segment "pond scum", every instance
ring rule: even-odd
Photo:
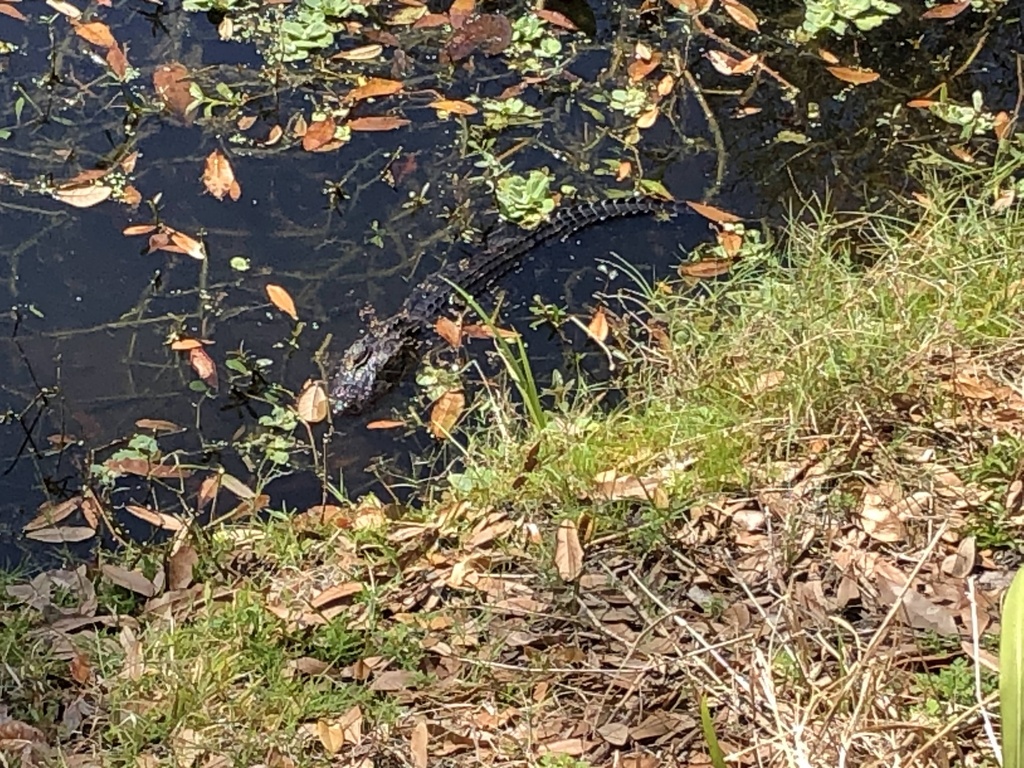
[[[83,11],[67,0],[46,0],[53,16],[28,18],[17,0],[0,0],[2,24],[23,24],[51,68],[71,60],[103,71],[85,83],[74,73],[2,78],[0,191],[80,209],[121,205],[153,214],[120,230],[149,251],[211,269],[206,235],[163,217],[164,189],[143,191],[140,146],[155,122],[176,121],[229,139],[191,161],[213,206],[242,198],[232,159],[328,155],[364,131],[402,131],[419,105],[437,120],[417,126],[457,137],[459,159],[479,170],[444,210],[451,230],[468,229],[465,207],[485,194],[509,221],[535,226],[590,168],[620,194],[665,194],[644,131],[666,129],[672,152],[698,145],[714,159],[707,200],[726,187],[727,139],[716,114],[725,103],[736,120],[758,114],[748,97],[764,82],[788,99],[796,90],[773,57],[784,42],[795,61],[818,66],[805,87],[837,112],[870,87],[867,130],[893,145],[920,144],[913,163],[879,151],[900,185],[848,214],[812,195],[772,240],[709,204],[694,205],[714,226],[716,244],[678,270],[681,279],[652,284],[632,270],[632,295],[579,325],[616,367],[615,387],[535,378],[523,344],[486,323],[473,332],[491,339],[506,380],[482,382],[475,393],[444,381],[424,424],[455,457],[410,505],[348,496],[314,451],[324,503],[301,509],[273,505],[265,489],[328,410],[321,385],[313,382],[293,399],[244,348],[216,357],[207,340],[170,327],[167,346],[194,375],[188,395],[213,400],[222,376],[261,405],[248,483],[212,464],[191,485],[169,421],[145,419],[111,456],[90,454],[80,492],[43,506],[23,531],[33,541],[68,543],[108,534],[116,545],[59,570],[3,575],[0,587],[0,759],[4,764],[119,768],[528,766],[542,768],[995,766],[1007,731],[997,708],[1001,603],[1024,545],[1024,220],[1018,200],[1024,151],[1012,113],[988,109],[980,91],[954,102],[947,90],[1012,22],[998,1],[921,4],[917,22],[966,26],[976,44],[952,65],[921,35],[923,69],[898,88],[860,36],[889,23],[902,9],[886,1],[809,0],[802,19],[761,36],[769,17],[736,0],[685,0],[625,9],[603,79],[567,77],[592,14],[541,8],[509,18],[458,0],[441,14],[418,2],[184,0],[184,10],[214,22],[219,38],[253,43],[260,65],[192,67],[127,42],[130,29],[102,22],[107,3]],[[554,120],[549,100],[564,97],[602,127],[599,141],[560,137],[543,150],[564,164],[513,173],[508,159],[541,135],[514,131]],[[112,489],[126,477],[156,487],[189,517],[131,502],[123,511],[168,534],[162,545],[131,542],[110,519]],[[829,154],[856,134],[813,139],[787,126],[766,143],[798,170],[806,144],[851,172],[876,145]],[[517,81],[498,97],[446,90],[452,73],[474,84],[476,62],[499,56]],[[100,155],[86,139],[77,150],[96,166],[61,174],[76,153],[53,139],[54,125],[119,138]],[[258,300],[296,322],[286,346],[301,334],[300,304],[280,284],[260,282]],[[698,142],[674,120],[685,91],[710,129]],[[364,156],[341,181],[318,177],[333,210],[357,186]],[[410,232],[373,223],[365,244],[399,246]],[[793,126],[832,128],[809,96]],[[416,165],[398,149],[372,183]],[[18,68],[17,45],[2,37],[0,66]],[[706,88],[692,72],[699,65],[731,85]],[[428,183],[401,208],[429,207]],[[656,49],[669,28],[686,41]],[[241,275],[253,265],[236,255],[229,266]],[[8,257],[12,285],[22,250]],[[437,329],[459,340],[466,328]]]

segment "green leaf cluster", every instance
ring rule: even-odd
[[[868,31],[881,25],[889,18],[900,13],[900,6],[887,0],[807,0],[805,16],[799,35],[805,39],[810,39],[827,29],[839,35],[845,35],[851,24],[861,31]]]
[[[510,175],[498,180],[495,191],[500,213],[507,220],[515,222],[527,229],[533,229],[545,220],[555,208],[555,202],[550,193],[552,177],[547,168],[531,170],[528,176]]]

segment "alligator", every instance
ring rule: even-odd
[[[556,239],[562,240],[587,227],[609,219],[645,214],[675,215],[682,210],[677,202],[653,198],[625,198],[578,204],[557,210],[548,220],[532,230],[511,229],[490,238],[486,244],[475,252],[446,264],[417,285],[395,314],[384,320],[373,319],[363,335],[348,347],[331,373],[328,387],[334,414],[358,413],[367,409],[378,397],[398,383],[417,361],[428,341],[438,318],[463,307],[453,283],[472,296],[491,288],[502,278],[517,268],[533,248]]]

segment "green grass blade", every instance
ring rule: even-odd
[[[1000,642],[1000,676],[999,681],[1001,712],[1003,764],[1004,768],[1024,768],[1024,754],[1022,750],[1024,743],[1024,676],[1024,569],[1017,572],[1007,593],[1003,609]]]
[[[723,752],[719,744],[714,726],[707,703],[707,699],[705,695],[701,695],[700,702],[701,727],[708,749],[710,759],[714,768],[727,768]]]

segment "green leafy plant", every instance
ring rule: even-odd
[[[900,6],[886,0],[807,0],[805,17],[798,35],[803,39],[810,39],[827,29],[839,35],[845,35],[851,24],[860,31],[868,31],[881,25],[889,18],[900,13]]]
[[[499,131],[514,125],[525,125],[537,122],[542,118],[542,112],[517,97],[504,100],[487,99],[482,102],[485,129],[491,131]]]
[[[506,220],[514,222],[527,229],[533,229],[545,220],[555,208],[555,202],[550,193],[552,177],[547,168],[531,170],[527,176],[510,175],[498,180],[495,191],[500,213]]]
[[[929,107],[930,111],[940,119],[949,124],[960,127],[960,140],[964,141],[972,137],[990,132],[994,125],[994,115],[984,110],[983,97],[981,91],[975,91],[972,95],[971,105],[961,105],[948,101],[944,88],[940,100]]]
[[[521,71],[530,72],[543,70],[545,66],[554,64],[555,60],[562,51],[562,45],[559,39],[547,31],[545,21],[531,13],[515,19],[512,24],[512,39],[507,51],[511,66]]]

